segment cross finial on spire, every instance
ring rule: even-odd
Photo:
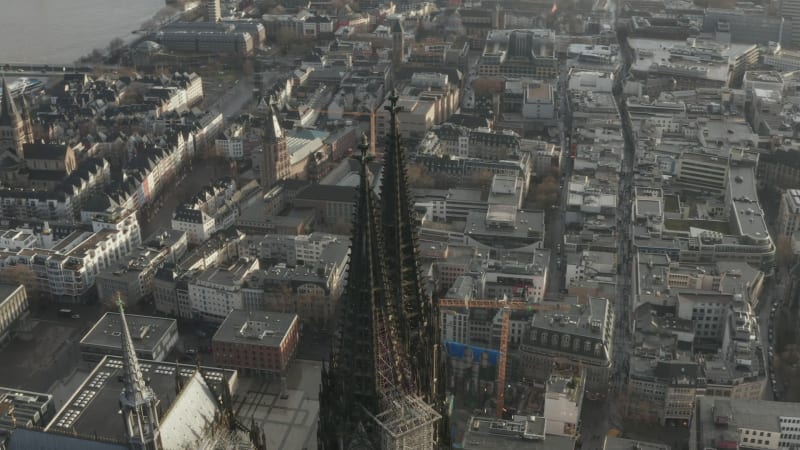
[[[359,151],[360,149],[360,153],[354,157],[364,166],[371,162],[373,158],[369,151],[370,146],[368,137],[366,133],[363,133],[361,137],[361,141],[358,146]]]
[[[396,88],[391,91],[391,92],[387,98],[390,104],[383,108],[388,111],[393,115],[401,109],[397,104],[399,100],[399,94]]]

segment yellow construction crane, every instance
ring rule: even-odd
[[[505,384],[509,335],[510,312],[513,310],[518,311],[570,311],[570,304],[552,303],[530,303],[522,301],[512,301],[504,298],[495,300],[483,299],[454,299],[444,298],[439,300],[440,309],[464,308],[491,309],[499,309],[502,313],[502,321],[500,341],[500,353],[498,363],[496,414],[501,419],[504,410]]]

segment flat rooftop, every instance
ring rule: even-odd
[[[500,449],[507,450],[573,450],[575,445],[573,440],[566,437],[550,435],[545,435],[545,427],[546,421],[543,417],[525,416],[515,416],[515,420],[501,420],[493,418],[479,417],[471,417],[468,423],[468,428],[463,438],[462,448],[466,450],[496,450]]]
[[[727,83],[729,66],[733,65],[737,56],[745,52],[749,46],[742,44],[733,44],[725,46],[706,41],[698,42],[698,47],[688,47],[685,40],[648,39],[644,38],[629,39],[631,47],[637,49],[637,56],[634,60],[631,69],[636,72],[649,72],[654,70],[655,66],[671,66],[677,69],[685,69],[688,76],[716,80],[724,84]],[[722,60],[712,60],[700,61],[678,58],[674,56],[687,50],[711,54],[715,53],[720,56]],[[695,75],[688,75],[692,71]],[[691,68],[697,68],[693,72]]]
[[[55,407],[53,401],[53,396],[45,393],[39,393],[5,387],[0,387],[0,405],[4,402],[10,402],[14,408],[13,420],[9,414],[4,414],[0,411],[0,432],[5,431],[10,431],[17,427],[23,427],[27,425],[42,425],[41,421],[47,419],[46,415],[53,413]]]
[[[715,397],[698,397],[696,420],[692,421],[696,424],[698,435],[698,445],[702,448],[714,448],[714,443],[723,440],[738,440],[738,428],[743,427],[763,431],[769,431],[779,433],[781,429],[780,422],[781,417],[793,418],[800,417],[800,403],[753,400],[743,400]]]
[[[95,435],[116,438],[125,435],[124,424],[119,412],[119,398],[123,388],[123,360],[115,356],[106,356],[99,363],[47,426],[45,430],[51,430],[75,432],[79,435]],[[196,367],[192,365],[159,362],[140,359],[139,363],[144,376],[160,402],[159,408],[167,413],[176,397],[176,369],[185,384],[195,373]],[[220,383],[224,381],[230,385],[232,380],[236,378],[236,371],[209,367],[201,367],[206,379],[211,383],[211,387],[217,395],[222,394],[219,390]],[[131,316],[126,315],[130,323]]]
[[[550,84],[545,82],[540,83],[532,83],[527,86],[526,91],[526,99],[529,103],[535,100],[550,100],[552,97],[552,93]]]
[[[232,310],[213,337],[213,342],[220,342],[270,346],[279,346],[294,322],[298,320],[297,314],[262,311]]]
[[[126,314],[127,322],[136,352],[152,352],[160,341],[166,336],[170,327],[177,327],[177,320],[168,318]],[[79,344],[116,349],[121,349],[121,322],[119,313],[109,312],[100,318],[81,340]]]
[[[607,321],[612,320],[612,308],[608,299],[594,297],[589,300],[588,305],[571,305],[571,311],[543,311],[535,315],[531,324],[535,328],[591,338],[603,341],[607,341],[606,330]]]
[[[665,444],[645,442],[636,440],[614,437],[606,437],[603,450],[630,450],[634,449],[643,450],[671,450],[670,446]]]
[[[652,216],[658,217],[662,216],[661,203],[660,199],[652,199],[636,198],[636,207],[637,215]]]

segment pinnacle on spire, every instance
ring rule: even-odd
[[[150,391],[150,388],[146,385],[135,351],[124,310],[124,302],[120,294],[116,301],[120,313],[122,340],[122,354],[124,374],[124,390],[121,396],[121,402],[123,399],[135,405],[140,404],[145,401],[146,391]]]
[[[275,142],[284,137],[283,129],[280,123],[279,116],[275,108],[274,104],[270,102],[267,114],[267,120],[265,132],[265,139],[269,142]]]

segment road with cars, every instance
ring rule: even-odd
[[[558,79],[558,83],[560,120],[558,121],[559,129],[559,140],[562,150],[562,157],[559,177],[560,189],[559,203],[546,211],[546,233],[545,242],[551,251],[547,290],[545,298],[549,300],[557,300],[561,298],[562,291],[565,287],[564,270],[566,262],[563,256],[563,238],[566,233],[566,209],[568,197],[568,182],[571,175],[572,161],[569,157],[569,133],[571,126],[567,89],[568,72],[566,67],[562,66]]]
[[[768,379],[767,387],[764,391],[764,400],[780,400],[786,389],[789,380],[781,380],[779,374],[773,371],[775,351],[775,319],[785,312],[786,304],[784,295],[786,287],[783,280],[787,279],[788,275],[779,273],[766,283],[757,306],[757,318],[759,326],[759,339],[762,344],[762,349],[764,353],[765,367],[765,374]]]
[[[632,347],[632,323],[631,315],[633,310],[632,273],[632,213],[635,143],[622,92],[622,87],[630,66],[629,50],[625,36],[619,36],[624,63],[616,75],[614,93],[618,108],[624,141],[624,148],[619,180],[616,225],[617,233],[617,264],[619,268],[617,276],[616,296],[614,300],[615,320],[612,354],[612,373],[606,397],[601,401],[584,402],[581,419],[582,448],[587,449],[603,448],[604,438],[609,430],[620,426],[621,413],[624,409],[625,396],[620,394],[626,391],[629,368],[629,360]]]

